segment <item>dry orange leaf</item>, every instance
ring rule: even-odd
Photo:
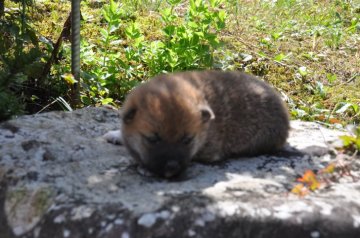
[[[325,115],[320,115],[315,118],[320,121],[325,121],[326,119]]]
[[[341,121],[338,119],[334,118],[330,118],[329,121],[329,123],[334,124],[341,124]]]
[[[309,192],[309,190],[302,184],[297,184],[296,187],[295,185],[291,191],[293,193],[302,197],[308,194]]]
[[[334,173],[336,165],[335,167],[335,163],[330,163],[328,166],[321,170],[321,173],[329,174]]]
[[[313,191],[319,188],[320,186],[320,182],[318,181],[314,172],[310,170],[307,170],[302,177],[297,179],[297,181],[301,182],[305,184]]]

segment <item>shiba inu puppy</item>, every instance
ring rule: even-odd
[[[184,171],[191,161],[213,162],[233,157],[250,156],[274,152],[282,148],[287,139],[289,127],[289,118],[287,109],[277,93],[266,83],[253,76],[238,72],[204,71],[195,71],[160,75],[137,87],[128,95],[121,111],[121,117],[122,123],[120,131],[108,133],[105,137],[108,141],[123,143],[133,158],[150,171],[160,176],[169,178],[177,175]]]

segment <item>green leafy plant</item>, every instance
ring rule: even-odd
[[[82,41],[81,54],[85,68],[82,73],[82,86],[83,90],[80,97],[83,104],[88,105],[97,104],[95,105],[114,104],[114,98],[121,99],[130,89],[137,84],[130,80],[134,75],[134,69],[131,65],[132,61],[136,60],[136,55],[132,48],[128,48],[124,51],[120,50],[125,40],[123,37],[126,33],[127,36],[134,34],[135,29],[130,26],[125,29],[126,25],[125,19],[127,15],[126,9],[118,2],[111,0],[109,4],[103,6],[102,15],[106,23],[104,28],[99,29],[100,37],[98,45],[88,43],[84,40]]]
[[[12,1],[19,2],[21,7],[20,10],[14,9],[9,9],[5,15],[0,18],[0,93],[1,101],[0,120],[4,120],[9,118],[14,115],[23,114],[25,111],[34,113],[41,109],[41,104],[45,104],[51,101],[52,96],[56,96],[63,90],[62,85],[57,82],[50,82],[43,75],[44,62],[48,59],[49,53],[48,49],[44,44],[45,40],[38,36],[37,32],[28,22],[26,16],[26,11],[28,6],[32,5],[33,1]],[[50,89],[53,95],[48,94]]]
[[[226,12],[217,8],[223,2],[220,0],[213,0],[207,5],[205,1],[197,0],[191,0],[189,8],[184,21],[181,25],[177,22],[181,22],[180,18],[174,10],[175,6],[181,1],[169,1],[171,7],[165,9],[160,13],[164,24],[163,33],[163,39],[151,43],[144,46],[144,56],[143,60],[149,67],[150,75],[154,75],[163,72],[171,72],[181,70],[208,68],[212,67],[214,63],[214,50],[222,45],[217,35],[225,26]]]
[[[106,25],[99,30],[101,37],[98,45],[83,43],[82,57],[87,69],[82,73],[84,90],[81,97],[83,104],[99,104],[114,103],[113,98],[121,99],[127,92],[142,80],[160,73],[191,69],[210,68],[214,65],[214,51],[222,45],[217,35],[225,26],[226,12],[218,8],[222,1],[214,0],[207,2],[196,0],[191,1],[184,21],[174,9],[181,1],[177,0],[169,1],[170,7],[163,9],[160,14],[163,27],[157,40],[150,41],[146,39],[138,22],[123,20],[127,10],[119,3],[112,0],[108,5],[104,5],[102,12]]]
[[[357,126],[350,126],[351,134],[349,135],[340,136],[341,141],[342,139],[343,144],[343,148],[348,151],[360,151],[360,126],[356,127]]]

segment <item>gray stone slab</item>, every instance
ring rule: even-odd
[[[328,145],[345,132],[323,128],[316,123],[292,121],[292,129],[287,150],[277,155],[266,155],[253,158],[239,158],[212,165],[195,163],[180,178],[170,181],[148,175],[135,165],[123,147],[107,143],[102,137],[107,131],[117,129],[119,121],[117,112],[106,108],[87,108],[71,112],[54,112],[22,117],[0,124],[0,238],[21,237],[39,237],[43,238],[72,237],[115,237],[119,238],[136,237],[268,237],[360,237],[360,182],[356,180],[360,175],[359,157],[349,162],[352,176],[343,176],[337,181],[324,188],[302,197],[290,193],[298,178],[308,169],[319,171],[336,158]]]

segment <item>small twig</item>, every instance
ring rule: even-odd
[[[332,149],[329,143],[327,142],[323,132],[322,131],[320,126],[318,124],[318,128],[320,132],[322,137],[325,144],[329,150],[333,150]]]
[[[351,82],[358,76],[360,76],[360,73],[358,73],[354,74],[351,78],[350,76],[350,79],[349,79],[345,82],[342,84],[347,84]]]
[[[258,48],[258,47],[252,44],[250,44],[246,42],[240,37],[239,36],[236,40],[240,42],[249,48]]]
[[[332,116],[335,111],[336,107],[337,108],[339,104],[339,102],[335,104],[333,108],[330,112],[328,116],[327,117],[327,121],[329,121],[331,116]]]
[[[40,113],[50,106],[57,102],[59,100],[56,99],[50,103],[34,114],[39,114]]]
[[[360,73],[356,73],[346,81],[338,84],[336,85],[333,86],[339,86],[350,83],[351,82],[357,77],[360,76]]]
[[[50,71],[52,65],[55,60],[56,60],[62,44],[63,39],[68,37],[70,35],[71,23],[71,12],[64,24],[63,29],[55,45],[54,46],[53,50],[49,59],[44,67],[43,71],[40,77],[40,81],[44,80],[46,78]]]

